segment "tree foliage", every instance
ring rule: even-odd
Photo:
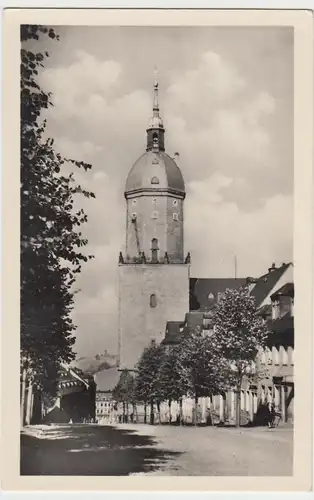
[[[218,394],[226,389],[227,384],[225,375],[226,368],[222,359],[214,350],[212,346],[211,338],[208,332],[205,333],[198,327],[185,336],[180,344],[178,362],[182,388],[185,390],[187,395],[193,397],[196,403],[199,397],[206,397],[214,394]]]
[[[146,403],[147,402],[162,401],[161,397],[159,382],[159,378],[160,368],[164,352],[163,347],[155,344],[152,344],[144,350],[137,365],[137,371],[135,385],[135,392],[138,400]]]
[[[248,288],[244,287],[243,288],[225,291],[215,309],[213,315],[214,333],[211,340],[214,350],[219,356],[227,361],[238,383],[241,383],[243,376],[248,375],[252,372],[252,365],[260,347],[264,346],[268,335],[268,331],[267,326],[263,320],[257,313],[255,299],[249,293]]]
[[[131,373],[127,370],[123,370],[121,374],[118,382],[114,389],[112,394],[113,398],[116,402],[120,402],[133,403],[135,402],[135,392],[134,390],[135,382],[134,378]]]
[[[85,190],[75,182],[74,173],[67,173],[66,166],[88,170],[92,167],[84,162],[62,157],[55,149],[53,138],[47,137],[46,128],[47,124],[42,115],[52,104],[52,95],[40,87],[38,76],[49,54],[44,48],[49,39],[58,40],[58,36],[53,29],[36,25],[21,25],[21,51],[20,84],[21,110],[20,120],[21,138],[20,160],[21,170],[21,358],[30,370],[37,384],[51,392],[59,371],[59,362],[70,362],[74,358],[73,349],[75,328],[71,318],[74,297],[73,286],[82,264],[93,256],[84,254],[83,247],[87,246],[87,241],[82,235],[80,228],[88,219],[83,210],[73,208],[78,194],[85,197],[94,197],[93,193]],[[37,44],[40,51],[35,51]]]
[[[185,388],[182,382],[182,380],[179,363],[179,355],[180,351],[178,346],[175,345],[165,349],[162,357],[158,373],[158,390],[160,395],[159,398],[163,401],[167,401],[170,403],[173,401],[179,401],[185,394]]]
[[[220,359],[224,361],[225,365],[228,369],[227,376],[230,384],[237,388],[237,397],[236,401],[237,405],[236,413],[237,417],[237,425],[240,425],[240,393],[241,385],[245,377],[250,378],[254,373],[254,363],[259,349],[264,346],[268,335],[268,331],[267,326],[261,317],[257,315],[257,311],[254,297],[251,296],[247,287],[225,291],[215,308],[213,316],[214,334],[212,337],[212,347]]]

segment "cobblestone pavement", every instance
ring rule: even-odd
[[[222,476],[284,476],[292,474],[293,454],[293,430],[286,428],[269,429],[263,428],[240,428],[204,427],[196,428],[192,427],[158,426],[127,424],[112,426],[86,425],[35,426],[25,429],[21,435],[21,475],[121,475]]]

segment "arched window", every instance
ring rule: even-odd
[[[158,241],[155,237],[154,239],[153,237],[152,242],[151,250],[152,254],[152,261],[153,263],[157,263],[158,261]]]
[[[155,294],[151,294],[150,297],[150,306],[151,308],[155,308],[157,305],[157,301],[156,296]]]
[[[151,184],[159,184],[159,180],[155,175],[151,180]]]

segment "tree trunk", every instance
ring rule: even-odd
[[[128,423],[129,419],[129,405],[127,401],[126,403],[126,423]]]
[[[160,426],[161,422],[161,416],[160,407],[160,403],[158,400],[157,405],[158,419],[158,423]]]
[[[169,415],[169,423],[170,425],[172,420],[171,413],[171,407],[172,401],[170,400],[168,401]]]
[[[125,402],[123,401],[122,405],[123,403],[123,409],[122,422],[125,423]]]
[[[195,411],[194,420],[194,425],[197,426],[197,418],[198,402],[198,395],[195,395],[195,402],[194,413]]]
[[[241,408],[241,385],[242,384],[238,385],[236,392],[236,427],[240,427]]]
[[[147,404],[145,401],[144,406],[144,424],[147,424]]]
[[[32,421],[33,399],[33,385],[31,381],[29,381],[28,388],[27,397],[26,414],[26,418],[25,418],[27,426],[28,425],[30,425]]]
[[[22,373],[22,377],[21,396],[20,415],[20,424],[22,428],[24,426],[25,418],[24,419],[25,411],[25,403],[26,383],[26,369],[24,368]]]
[[[183,425],[183,400],[181,396],[179,403],[179,420],[180,426]]]
[[[132,404],[133,412],[133,422],[131,423],[137,423],[137,410],[136,403],[134,403]]]
[[[154,403],[152,400],[150,403],[150,425],[154,425]]]

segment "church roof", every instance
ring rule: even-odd
[[[255,297],[256,302],[257,306],[261,305],[265,299],[273,289],[276,284],[292,263],[285,263],[281,265],[283,266],[277,267],[274,264],[270,269],[269,267],[269,272],[265,274],[256,280],[256,284],[252,290],[251,295]]]
[[[225,292],[228,289],[237,289],[246,284],[246,279],[238,278],[190,278],[190,311],[196,310],[205,311],[210,309],[218,300],[218,294]]]
[[[162,151],[146,151],[135,163],[129,173],[126,183],[125,192],[127,193],[143,189],[156,190],[172,190],[184,194],[185,188],[183,177],[179,168],[173,159],[169,155]]]

